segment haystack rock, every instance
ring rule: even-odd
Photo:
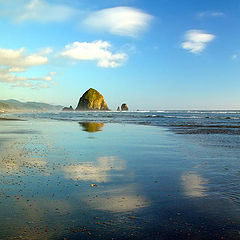
[[[124,111],[128,111],[128,107],[126,103],[123,103],[121,106],[121,110]]]
[[[92,88],[91,88],[85,92],[80,99],[78,105],[76,109],[76,111],[82,111],[99,110],[109,110],[109,109],[105,101],[103,96],[96,90]]]
[[[61,110],[64,111],[74,111],[74,108],[73,110],[72,106],[68,107],[65,107]]]

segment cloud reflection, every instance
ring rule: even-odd
[[[190,173],[186,173],[181,176],[181,180],[183,185],[184,193],[186,196],[193,197],[202,197],[207,196],[208,187],[206,185],[208,184],[208,180],[204,178],[200,175],[196,173],[192,172],[188,172]]]
[[[108,182],[110,179],[111,175],[110,171],[115,170],[116,170],[120,171],[125,169],[125,162],[122,160],[114,156],[108,156],[106,157],[99,157],[96,164],[91,163],[82,163],[82,164],[66,166],[62,167],[62,170],[64,174],[65,178],[82,181],[86,181],[99,182],[97,183],[104,182]]]
[[[131,211],[145,207],[149,207],[150,203],[145,197],[140,194],[138,189],[136,185],[135,184],[132,184],[128,185],[123,185],[119,187],[115,185],[113,186],[115,187],[105,191],[100,195],[92,201],[87,200],[90,207],[100,210],[104,211],[117,212],[127,212]]]
[[[121,195],[119,196],[112,196],[108,198],[104,198],[100,197],[93,202],[95,203],[91,203],[96,209],[101,210],[115,212],[126,212],[131,211],[136,209],[141,208],[145,206],[149,206],[147,202],[143,197],[135,195]]]

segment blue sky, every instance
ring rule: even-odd
[[[121,103],[126,102],[132,110],[137,109],[240,109],[240,83],[239,79],[240,71],[240,33],[239,29],[240,5],[239,0],[191,0],[153,0],[149,1],[145,0],[70,0],[0,0],[0,26],[1,30],[0,47],[0,99],[8,99],[13,98],[24,101],[40,101],[54,104],[71,105],[75,107],[80,97],[88,88],[93,87],[103,94],[111,109],[116,109]]]

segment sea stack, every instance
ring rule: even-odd
[[[120,111],[120,107],[118,105],[117,111]]]
[[[121,106],[121,110],[124,111],[128,111],[128,107],[126,103],[123,103]]]
[[[80,111],[103,110],[109,110],[109,109],[105,101],[103,96],[96,90],[92,88],[91,88],[85,92],[80,99],[78,105],[76,109],[76,111]]]

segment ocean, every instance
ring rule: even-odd
[[[207,134],[214,133],[239,134],[240,124],[240,111],[230,110],[226,111],[220,110],[207,111],[193,110],[176,111],[170,110],[160,111],[145,111],[123,112],[115,112],[111,111],[107,112],[101,112],[97,111],[89,112],[75,112],[37,113],[15,114],[15,117],[37,119],[47,119],[67,121],[90,122],[112,123],[133,124],[166,127],[173,130],[179,131],[179,133],[192,134],[198,134],[196,133]]]
[[[185,239],[240,239],[240,138],[239,133],[240,111],[137,111],[135,112],[67,112],[45,113],[18,113],[5,115],[12,118],[20,118],[26,121],[9,121],[5,120],[0,122],[0,239]]]

